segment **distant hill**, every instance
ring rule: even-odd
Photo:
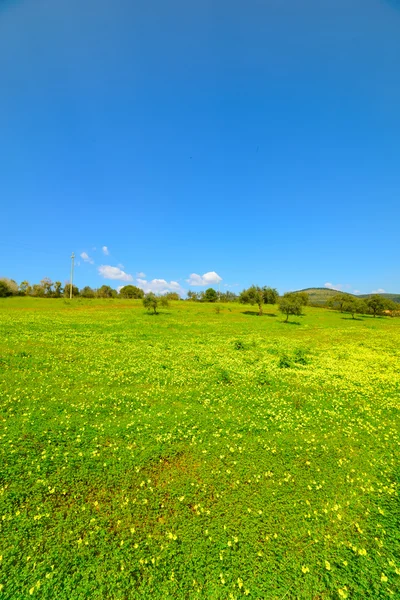
[[[380,293],[379,296],[381,296],[385,298],[394,301],[392,302],[400,303],[400,294],[382,293]],[[363,295],[358,295],[359,298],[367,298],[373,294],[361,294]]]
[[[327,288],[315,288],[308,288],[297,291],[302,292],[306,292],[309,296],[311,304],[324,304],[334,295],[338,293],[342,293],[346,294],[350,296],[356,296],[347,292],[339,292],[339,290],[334,290]],[[385,298],[389,299],[395,302],[400,303],[400,294],[381,293],[381,296]],[[356,297],[365,299],[371,296],[373,294],[365,294],[361,295],[357,295]]]

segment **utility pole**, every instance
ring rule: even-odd
[[[70,299],[72,299],[73,281],[74,264],[74,260],[75,256],[73,251],[71,257],[71,267],[70,286]]]

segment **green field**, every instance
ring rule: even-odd
[[[146,313],[139,301],[97,301],[12,298],[0,301],[0,409],[0,500],[1,528],[0,597],[15,600],[27,598],[81,600],[148,598],[195,599],[257,599],[400,598],[399,417],[400,395],[400,319],[363,317],[355,319],[319,308],[306,308],[304,316],[285,324],[276,307],[267,307],[264,317],[256,316],[256,308],[234,304],[223,306],[219,315],[212,304],[177,302],[155,316]]]

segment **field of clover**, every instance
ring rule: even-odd
[[[149,598],[156,599],[375,599],[400,598],[400,508],[399,504],[400,396],[400,319],[363,317],[354,320],[335,311],[306,307],[304,316],[286,324],[273,306],[261,317],[239,304],[224,305],[218,313],[212,304],[178,302],[150,316],[138,301],[81,301],[11,298],[0,302],[0,599],[96,600]]]

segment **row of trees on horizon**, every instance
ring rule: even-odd
[[[279,308],[285,315],[302,315],[302,308],[310,303],[310,298],[307,292],[289,292],[280,297],[276,288],[265,286],[261,287],[252,285],[238,295],[230,291],[219,293],[213,287],[200,292],[188,291],[186,301],[199,302],[239,302],[243,304],[257,305],[259,316],[263,314],[263,306],[279,304]],[[72,285],[72,293],[73,297],[92,298],[107,298],[142,299],[146,307],[155,311],[158,305],[166,306],[169,301],[183,300],[177,292],[169,292],[159,295],[150,292],[146,294],[141,288],[133,285],[127,285],[117,290],[108,285],[104,285],[97,289],[86,286],[81,289]],[[377,294],[372,295],[365,300],[345,293],[338,292],[326,301],[325,307],[339,310],[351,314],[354,319],[356,314],[370,314],[374,316],[386,314],[397,316],[399,312],[399,305],[391,300]],[[71,287],[68,282],[63,286],[60,281],[53,282],[48,278],[42,279],[39,284],[30,285],[29,281],[23,281],[19,284],[12,279],[2,278],[0,282],[0,297],[17,296],[28,296],[44,298],[70,298]]]

